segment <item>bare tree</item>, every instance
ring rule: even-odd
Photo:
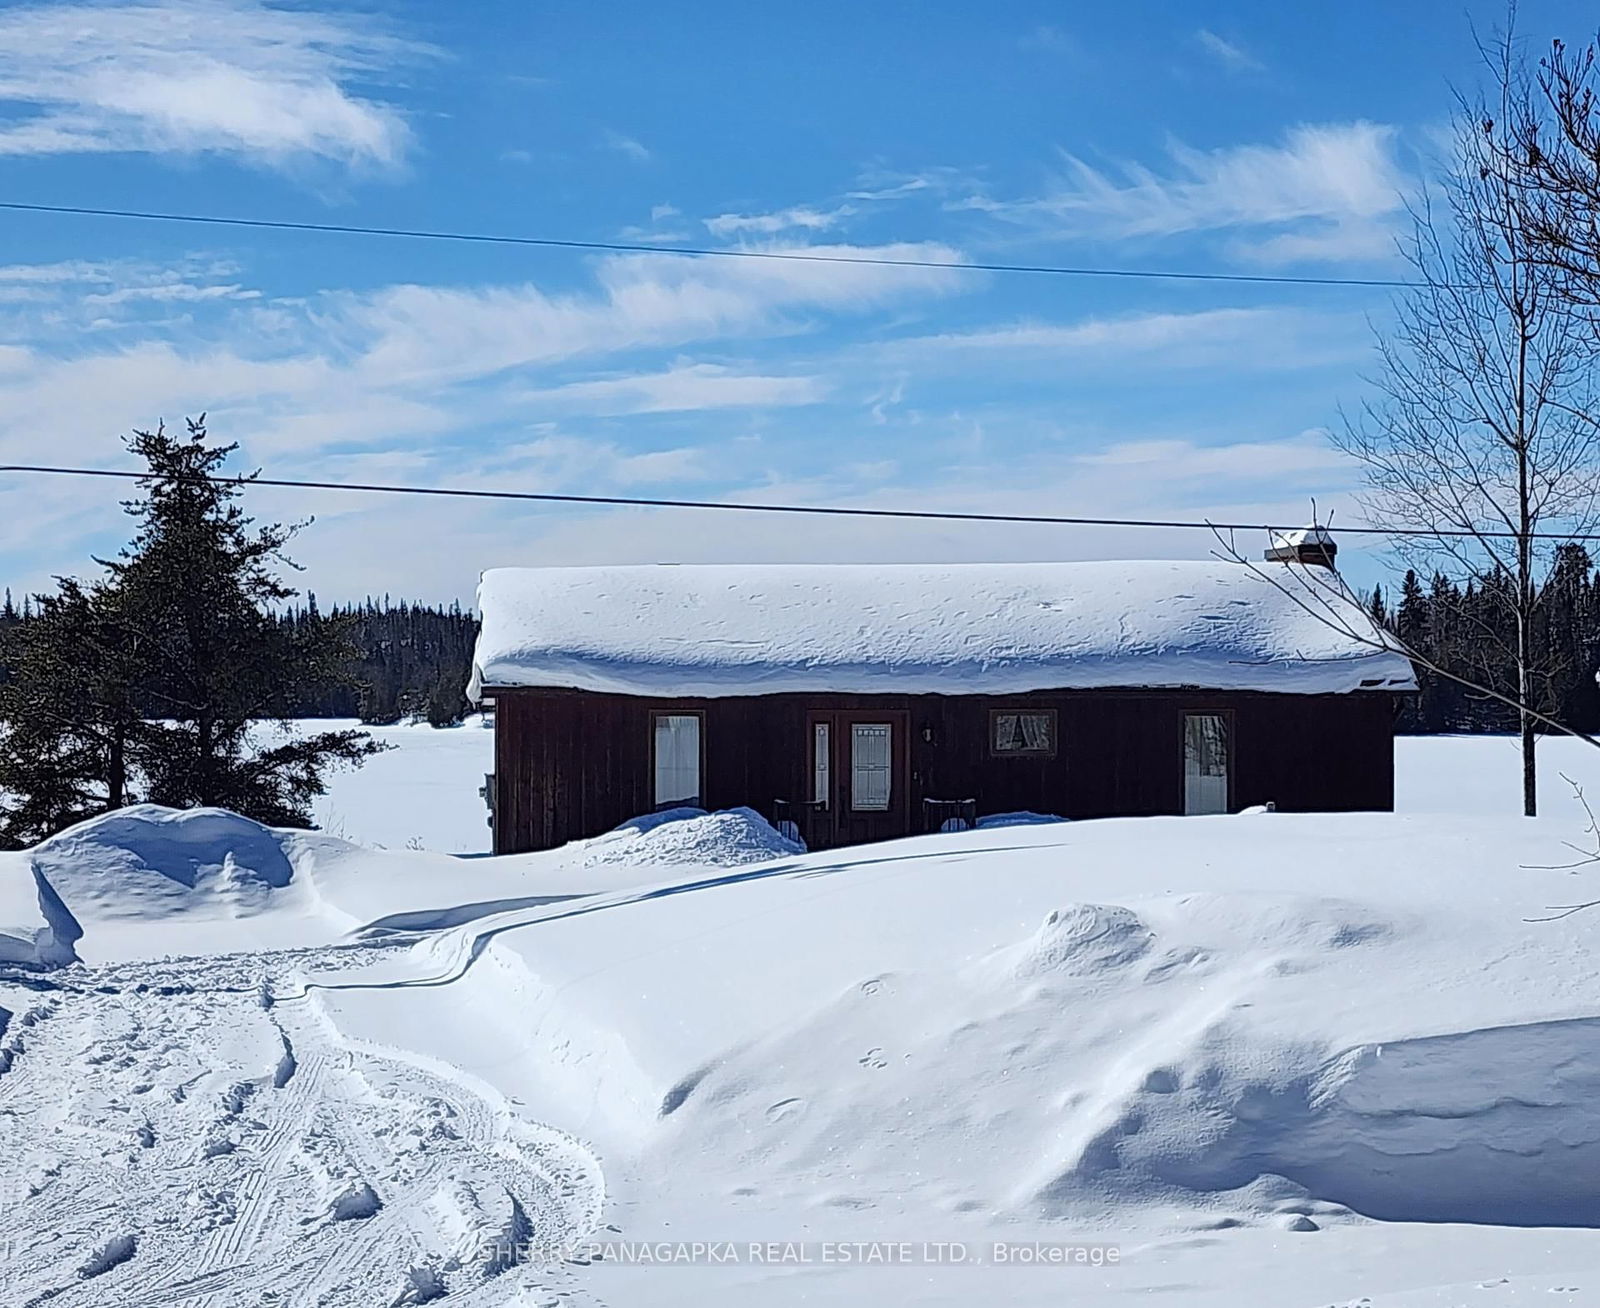
[[[1478,623],[1479,647],[1501,655],[1452,674],[1515,706],[1521,735],[1524,813],[1536,814],[1536,731],[1549,718],[1541,699],[1550,669],[1540,666],[1532,629],[1541,594],[1535,580],[1554,537],[1593,528],[1600,485],[1600,426],[1596,423],[1590,374],[1596,348],[1590,325],[1560,285],[1565,275],[1540,253],[1527,228],[1526,182],[1517,172],[1508,129],[1536,98],[1521,71],[1509,36],[1490,52],[1495,85],[1493,100],[1463,107],[1458,115],[1455,156],[1434,200],[1424,199],[1413,208],[1413,231],[1404,248],[1417,284],[1398,301],[1394,324],[1380,339],[1376,397],[1347,419],[1335,442],[1365,466],[1364,508],[1371,518],[1417,534],[1394,537],[1395,551],[1408,566],[1476,579],[1504,610],[1505,624]],[[1514,684],[1496,685],[1496,666],[1515,668]]]
[[[1600,49],[1594,41],[1574,51],[1558,39],[1537,65],[1531,84],[1507,101],[1494,139],[1503,171],[1518,182],[1523,225],[1536,256],[1554,271],[1560,290],[1573,302],[1592,313],[1600,309],[1600,103],[1595,85],[1600,78]]]

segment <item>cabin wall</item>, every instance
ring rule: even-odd
[[[923,798],[976,800],[978,814],[1031,810],[1076,818],[1179,813],[1183,806],[1182,724],[1184,712],[1224,712],[1231,720],[1232,809],[1270,802],[1285,811],[1389,810],[1393,807],[1393,696],[1380,693],[1305,696],[1239,692],[1083,691],[1006,696],[883,696],[805,695],[663,700],[575,691],[518,689],[496,691],[496,851],[541,849],[597,834],[652,808],[651,713],[665,711],[703,712],[704,800],[710,809],[747,805],[771,817],[774,799],[807,799],[810,786],[808,714],[814,711],[899,710],[906,712],[911,830],[918,830]],[[1057,715],[1057,752],[1053,758],[1004,757],[990,754],[990,711],[1008,709],[1053,709]]]

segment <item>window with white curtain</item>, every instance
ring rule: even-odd
[[[851,727],[851,808],[857,811],[886,811],[890,808],[892,767],[892,727],[886,723],[853,723]]]
[[[657,808],[679,805],[702,806],[701,759],[701,717],[697,714],[662,714],[654,715],[653,740],[654,778],[654,801]]]
[[[1028,712],[1004,710],[992,712],[992,752],[1001,755],[1054,755],[1056,748],[1056,729],[1055,712],[1051,710]]]
[[[1227,716],[1219,714],[1190,713],[1184,716],[1184,812],[1189,815],[1227,813],[1229,796],[1229,737]]]

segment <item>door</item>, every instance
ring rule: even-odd
[[[1226,813],[1230,811],[1230,722],[1227,713],[1185,713],[1184,718],[1184,814],[1191,815]]]
[[[906,740],[908,716],[903,710],[885,711],[855,710],[812,713],[807,722],[814,804],[818,807],[811,827],[816,847],[861,843],[904,836],[910,832]]]

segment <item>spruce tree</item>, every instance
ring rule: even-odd
[[[0,644],[0,658],[11,671],[0,691],[0,847],[26,847],[69,825],[122,806],[132,798],[132,777],[147,729],[139,712],[142,660],[136,633],[126,619],[118,589],[104,583],[88,585],[62,577],[55,595],[41,595],[29,619],[8,627]]]
[[[133,542],[107,565],[128,621],[139,637],[152,722],[143,738],[139,762],[150,801],[174,807],[217,806],[275,825],[308,826],[310,801],[326,790],[324,774],[332,765],[357,764],[382,748],[360,731],[335,731],[275,744],[262,743],[255,723],[267,719],[287,725],[299,687],[340,682],[355,652],[345,628],[334,623],[298,628],[280,622],[273,610],[296,594],[278,578],[279,567],[293,567],[282,552],[298,527],[254,524],[239,504],[240,484],[217,476],[236,446],[210,443],[202,415],[182,438],[158,429],[134,434],[127,444],[147,464],[140,497],[124,506],[139,523]]]

